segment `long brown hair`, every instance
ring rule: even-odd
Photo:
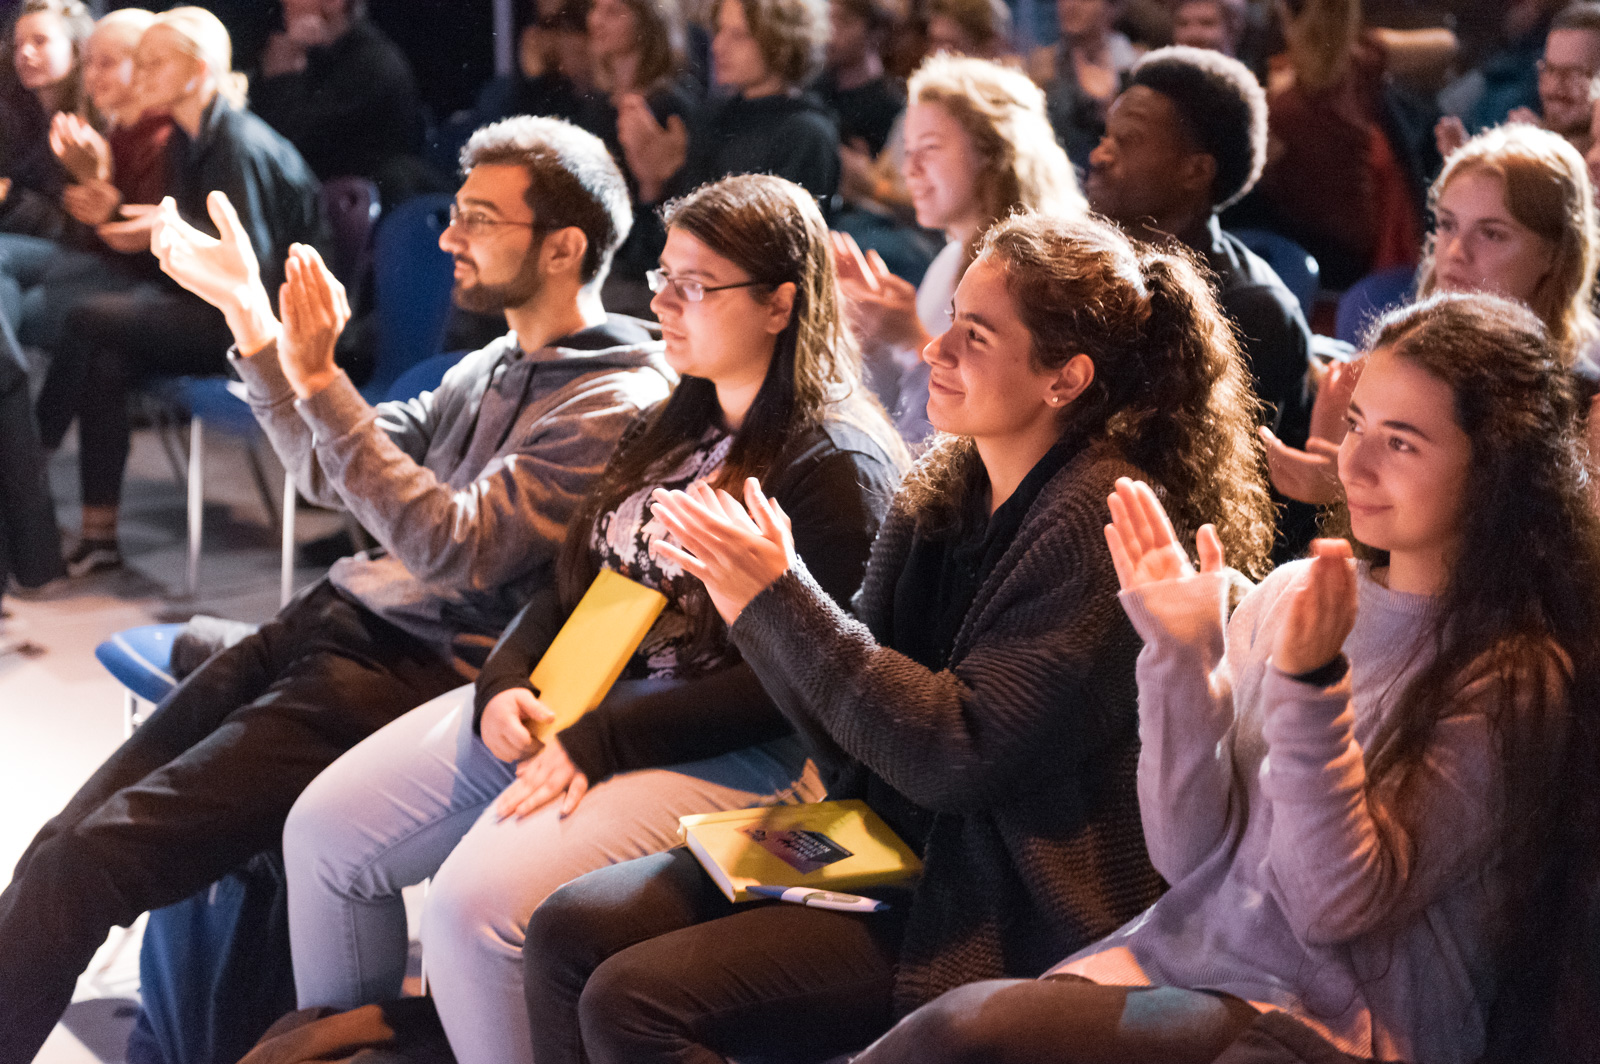
[[[1037,368],[1059,368],[1078,353],[1088,354],[1096,367],[1090,388],[1061,411],[1064,432],[1087,440],[1106,439],[1153,480],[1175,525],[1187,535],[1206,522],[1215,525],[1233,566],[1256,575],[1266,572],[1273,536],[1273,514],[1255,431],[1259,401],[1253,394],[1236,339],[1205,280],[1186,251],[1135,244],[1114,225],[1096,216],[1066,218],[1032,214],[1012,216],[988,230],[978,255],[1003,270],[1014,306],[1032,338],[1030,357]],[[907,502],[927,520],[948,521],[978,466],[975,444],[968,438],[942,436],[906,481]]]
[[[1496,747],[1500,791],[1498,864],[1506,888],[1496,936],[1501,978],[1490,1022],[1490,1061],[1596,1059],[1571,1047],[1574,1037],[1597,1049],[1595,1034],[1548,1022],[1556,999],[1573,988],[1573,952],[1592,949],[1578,928],[1590,915],[1600,796],[1600,683],[1600,520],[1589,501],[1574,382],[1537,316],[1520,304],[1489,295],[1440,294],[1386,315],[1374,328],[1369,344],[1430,374],[1451,388],[1455,420],[1472,444],[1454,564],[1417,650],[1432,655],[1405,687],[1367,749],[1367,788],[1379,829],[1408,860],[1411,821],[1429,814],[1409,800],[1440,722],[1460,710],[1463,689],[1488,680],[1486,713]],[[1349,537],[1358,554],[1381,566],[1388,558]],[[1348,510],[1339,502],[1332,519],[1348,535]],[[1592,1026],[1594,1000],[1576,1026]]]
[[[962,127],[983,167],[977,178],[984,222],[967,246],[966,263],[974,259],[982,233],[990,224],[1016,211],[1079,215],[1087,209],[1070,161],[1056,139],[1047,117],[1044,92],[1022,72],[989,60],[939,53],[924,61],[908,82],[909,103],[940,106]]]
[[[862,385],[860,351],[841,314],[836,292],[836,273],[827,227],[814,199],[800,186],[772,175],[739,175],[707,185],[663,207],[664,225],[690,234],[760,283],[752,290],[759,299],[786,282],[797,286],[791,318],[777,338],[767,374],[732,442],[715,484],[741,497],[745,477],[767,480],[788,443],[800,432],[838,417],[866,431],[891,458],[905,464],[905,450],[882,408]],[[594,520],[680,461],[721,421],[721,409],[711,380],[685,376],[672,393],[619,448],[570,527],[559,570],[562,601],[574,604],[595,574],[587,545]],[[701,630],[715,626],[714,618],[706,617]]]
[[[1491,174],[1502,181],[1506,211],[1518,222],[1549,243],[1553,250],[1552,265],[1528,302],[1570,364],[1581,350],[1600,336],[1592,305],[1600,243],[1593,189],[1584,159],[1563,136],[1522,123],[1512,123],[1480,133],[1452,154],[1429,191],[1429,209],[1435,213],[1445,189],[1459,175],[1470,172]],[[1435,269],[1436,236],[1429,235],[1419,277],[1419,294],[1425,297],[1434,293],[1437,281]]]

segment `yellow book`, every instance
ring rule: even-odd
[[[680,836],[726,896],[736,903],[757,898],[747,888],[756,885],[815,888],[839,892],[908,883],[921,873],[921,861],[863,801],[845,800],[689,815],[680,818]]]
[[[554,720],[533,730],[536,738],[543,742],[601,703],[667,603],[663,594],[609,570],[601,571],[553,640],[531,674],[530,681],[542,702],[555,713]]]

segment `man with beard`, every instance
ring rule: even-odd
[[[256,415],[297,484],[314,500],[345,505],[374,534],[385,550],[342,560],[255,634],[217,654],[185,681],[34,838],[0,900],[0,1063],[29,1062],[68,1003],[76,980],[113,924],[128,925],[143,911],[177,902],[279,843],[284,817],[306,784],[344,751],[401,713],[472,678],[496,637],[534,590],[548,587],[565,526],[628,423],[668,394],[672,376],[644,323],[606,315],[599,291],[632,217],[624,180],[600,140],[557,119],[518,117],[477,131],[463,152],[464,181],[440,245],[455,258],[456,300],[466,308],[503,310],[512,332],[455,366],[437,390],[411,402],[369,406],[333,362],[333,344],[349,313],[341,292],[312,249],[296,244],[287,265],[278,322],[233,207],[217,192],[208,204],[222,238],[209,238],[183,223],[168,201],[153,244],[168,274],[223,311],[237,343],[233,356]]]
[[[1310,425],[1309,379],[1311,334],[1297,300],[1269,265],[1220,227],[1216,214],[1248,193],[1262,172],[1266,156],[1267,104],[1262,88],[1243,63],[1214,51],[1178,46],[1150,52],[1131,70],[1127,86],[1108,109],[1105,135],[1092,153],[1084,189],[1090,205],[1139,240],[1180,243],[1201,256],[1214,275],[1219,306],[1235,326],[1258,396],[1265,402],[1264,425],[1286,446],[1304,447]],[[1275,558],[1281,562],[1298,556],[1315,532],[1315,508],[1294,503],[1281,515]]]

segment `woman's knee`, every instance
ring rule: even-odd
[[[995,993],[1017,984],[1009,979],[970,984],[949,991],[905,1017],[857,1060],[858,1064],[986,1064],[1007,1059],[1006,1049],[1015,1032],[1014,1015],[1002,1016],[988,1006]]]

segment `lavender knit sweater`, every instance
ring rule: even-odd
[[[1064,965],[1103,981],[1213,989],[1282,1008],[1319,1028],[1347,1053],[1428,1064],[1474,1060],[1483,1046],[1484,1006],[1492,990],[1486,926],[1492,902],[1495,774],[1482,685],[1468,688],[1456,714],[1441,722],[1415,781],[1410,846],[1393,846],[1375,828],[1373,807],[1366,797],[1363,749],[1427,654],[1414,652],[1422,642],[1431,599],[1388,591],[1360,569],[1358,618],[1344,648],[1352,667],[1344,680],[1326,690],[1295,681],[1273,667],[1268,658],[1289,605],[1286,595],[1308,563],[1281,567],[1245,598],[1225,627],[1225,576],[1205,573],[1122,594],[1123,604],[1146,645],[1138,660],[1141,742],[1138,795],[1151,860],[1173,887],[1150,910]]]

